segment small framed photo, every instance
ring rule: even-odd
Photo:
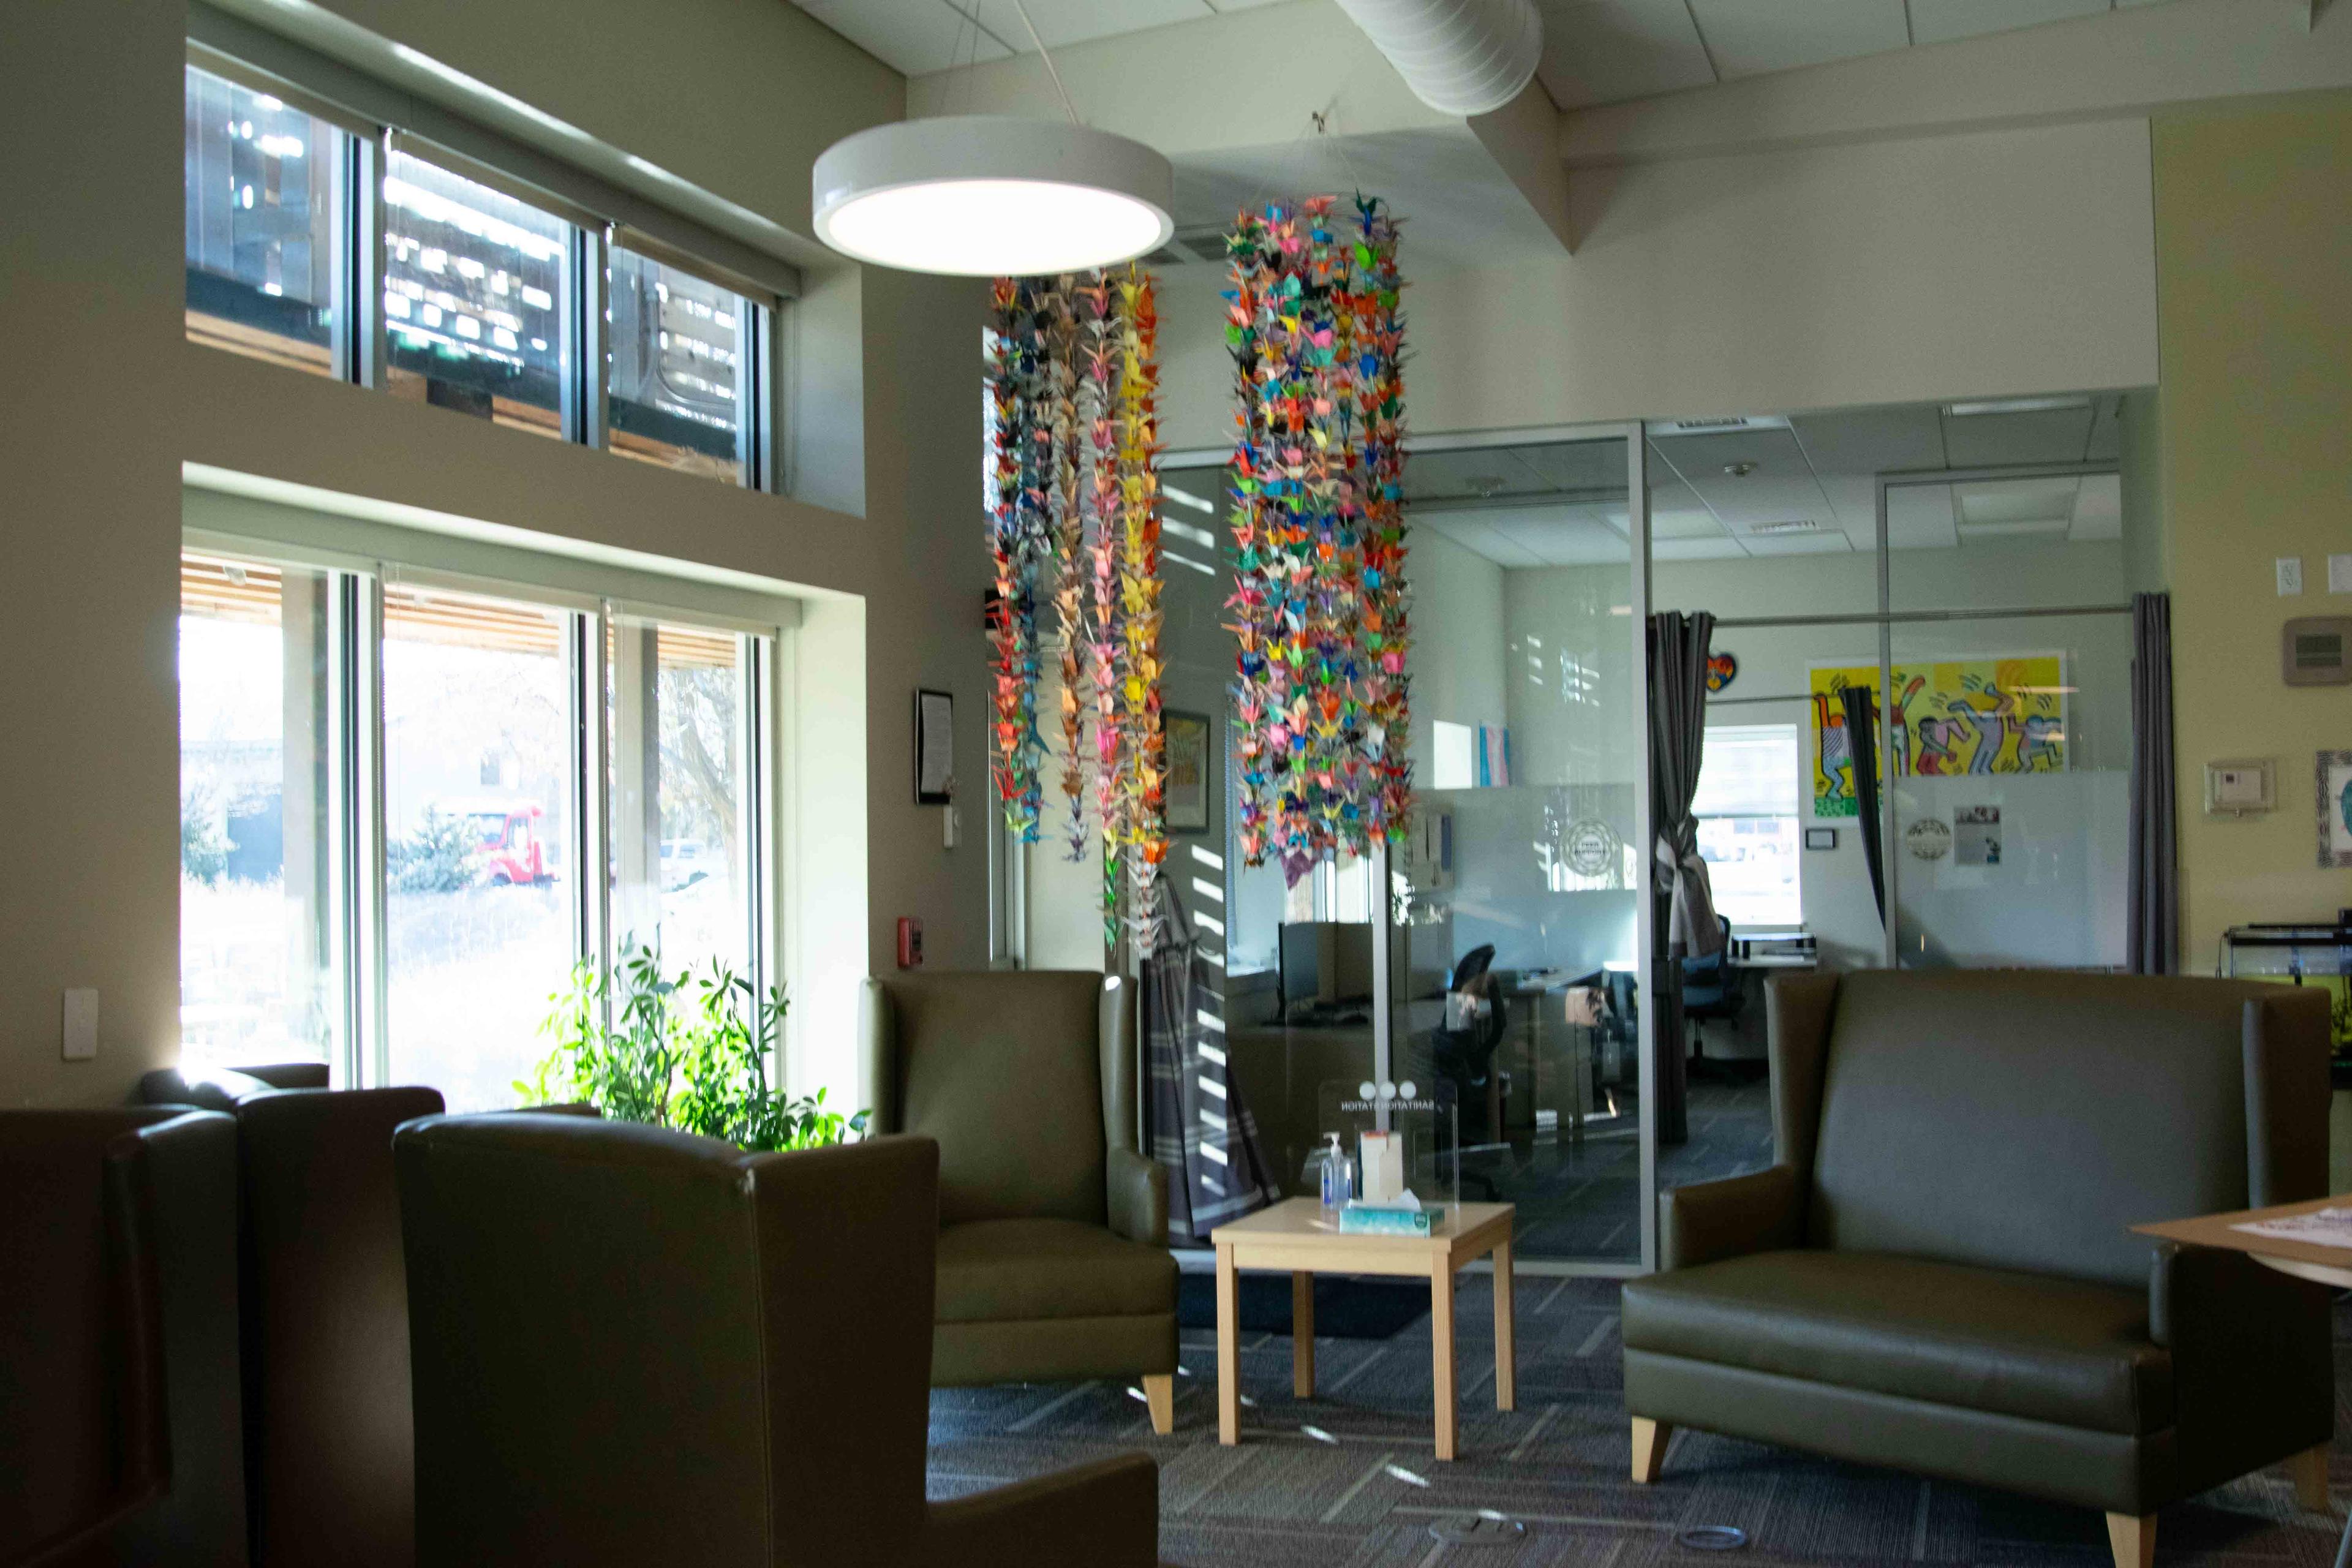
[[[2320,868],[2352,868],[2352,750],[2321,751],[2316,755],[2317,864]]]
[[[914,727],[915,798],[918,805],[945,805],[950,802],[953,781],[953,694],[933,689],[919,689],[915,695]]]
[[[1164,795],[1166,826],[1173,833],[1205,833],[1210,827],[1209,791],[1211,779],[1215,776],[1213,751],[1213,724],[1206,715],[1171,710],[1164,713],[1167,773]]]

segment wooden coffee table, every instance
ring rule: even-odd
[[[1324,1273],[1426,1278],[1432,1293],[1436,1458],[1456,1458],[1458,1418],[1454,1367],[1454,1274],[1466,1265],[1491,1254],[1495,1262],[1496,1406],[1503,1412],[1516,1408],[1512,1260],[1513,1205],[1468,1203],[1450,1208],[1428,1237],[1339,1234],[1316,1198],[1293,1198],[1216,1229],[1210,1236],[1216,1249],[1220,1442],[1231,1447],[1240,1438],[1238,1274],[1242,1269],[1288,1270],[1293,1279],[1294,1394],[1304,1399],[1314,1393],[1313,1276]]]

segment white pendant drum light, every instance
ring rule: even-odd
[[[1068,123],[1000,116],[941,117],[885,124],[847,137],[821,154],[813,170],[814,225],[824,244],[861,261],[924,273],[1015,277],[1081,271],[1124,262],[1159,247],[1172,236],[1173,175],[1167,159],[1142,143],[1080,124],[1059,73],[1021,1],[1013,0],[1068,113]]]
[[[1030,276],[1083,270],[1125,261],[1157,248],[1172,235],[1172,170],[1165,158],[1139,142],[1085,126],[1010,117],[954,116],[890,123],[854,134],[830,147],[814,163],[813,198],[816,233],[829,247],[859,260],[917,272],[983,276]]]

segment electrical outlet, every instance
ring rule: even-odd
[[[98,1054],[98,1017],[99,992],[94,989],[68,989],[64,993],[63,1014],[62,1056],[65,1060],[94,1060]]]

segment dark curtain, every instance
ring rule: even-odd
[[[1272,1204],[1279,1196],[1239,1084],[1230,1072],[1221,1039],[1201,1018],[1217,1002],[1211,963],[1199,951],[1189,921],[1164,874],[1154,886],[1160,916],[1155,945],[1141,972],[1141,1018],[1149,1078],[1144,1100],[1146,1151],[1169,1170],[1169,1233],[1173,1240],[1205,1240],[1211,1229]],[[1222,1096],[1208,1093],[1204,1081],[1222,1090]]]
[[[1884,928],[1886,919],[1879,777],[1879,751],[1875,730],[1875,694],[1869,687],[1847,686],[1839,690],[1853,762],[1859,827],[1875,901]]]
[[[2142,593],[2134,595],[2131,686],[2133,727],[2129,826],[2130,858],[2127,888],[2127,965],[2135,973],[2165,974],[2179,972],[2179,889],[2177,872],[2177,810],[2173,735],[2172,663],[2168,595]]]
[[[1667,612],[1651,616],[1647,639],[1651,691],[1650,800],[1655,840],[1652,849],[1659,877],[1652,989],[1657,1137],[1662,1144],[1680,1144],[1687,1140],[1686,1063],[1681,1024],[1679,973],[1681,958],[1719,952],[1724,941],[1713,907],[1706,867],[1696,847],[1696,822],[1691,811],[1703,761],[1707,666],[1714,616]]]

